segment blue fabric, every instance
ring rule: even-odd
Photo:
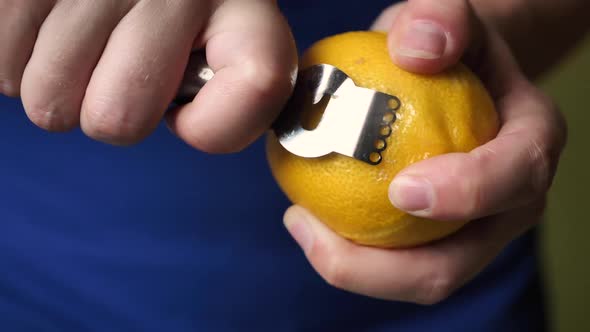
[[[242,153],[228,156],[211,156],[192,150],[161,127],[143,143],[131,148],[116,148],[89,140],[78,131],[67,134],[47,134],[29,123],[18,100],[0,97],[0,265],[0,331],[176,331],[393,331],[402,332],[425,331],[541,331],[544,321],[533,233],[516,242],[484,273],[445,302],[429,307],[374,300],[340,291],[325,284],[307,263],[302,253],[283,228],[280,217],[289,204],[271,178],[260,141]],[[294,0],[282,2],[302,49],[322,36],[347,30],[363,29],[388,2],[326,1]]]

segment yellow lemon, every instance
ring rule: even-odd
[[[429,76],[416,75],[403,70],[393,64],[388,53],[385,34],[377,32],[350,32],[327,38],[316,43],[302,57],[301,68],[323,63],[335,66],[350,76],[356,85],[372,89],[396,96],[401,100],[401,107],[396,113],[397,119],[392,127],[392,134],[387,140],[387,148],[383,153],[383,161],[375,166],[335,153],[319,158],[301,158],[286,151],[271,133],[267,141],[267,155],[272,172],[279,185],[291,201],[306,208],[338,234],[360,244],[384,247],[405,247],[418,245],[444,237],[456,231],[468,221],[462,220],[441,222],[415,217],[395,208],[388,199],[388,186],[398,172],[413,163],[438,155],[453,152],[467,152],[494,138],[499,128],[499,121],[492,100],[482,84],[470,70],[460,64],[440,74]]]

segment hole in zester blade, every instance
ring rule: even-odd
[[[372,163],[376,164],[380,162],[382,158],[381,154],[377,152],[374,152],[369,155],[369,161]]]
[[[300,105],[304,105],[304,109],[301,112],[301,124],[303,128],[310,131],[316,129],[319,124],[321,120],[325,110],[331,98],[331,95],[324,95],[322,99],[316,104],[312,103],[311,99],[305,101],[307,102]]]
[[[399,100],[396,98],[392,98],[388,100],[388,107],[393,110],[397,110],[401,105]]]
[[[382,126],[379,131],[379,134],[384,137],[388,137],[391,133],[391,127],[387,125],[386,126]]]
[[[383,122],[384,123],[389,124],[393,122],[394,122],[395,118],[395,114],[392,112],[386,112],[383,116],[382,120]]]
[[[386,148],[386,144],[385,140],[381,139],[376,139],[374,143],[374,148],[380,151],[384,150]]]

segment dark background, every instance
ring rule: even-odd
[[[579,49],[543,81],[542,87],[557,100],[569,123],[569,141],[561,162],[550,197],[550,202],[547,214],[547,221],[542,232],[546,274],[553,313],[555,331],[590,331],[589,309],[587,300],[590,293],[590,238],[590,221],[587,210],[590,206],[590,175],[590,35]]]

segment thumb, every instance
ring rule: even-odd
[[[476,38],[478,20],[473,9],[467,0],[409,0],[406,4],[397,14],[390,27],[388,44],[391,56],[396,64],[409,71],[422,74],[431,74],[439,72],[457,63],[465,52],[471,41]]]

